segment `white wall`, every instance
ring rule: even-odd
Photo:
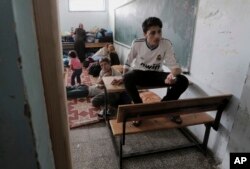
[[[222,124],[221,128],[218,133],[213,132],[210,138],[209,145],[217,157],[228,160],[227,148],[229,138],[240,99],[245,81],[250,60],[249,54],[250,52],[249,43],[250,31],[250,24],[247,17],[250,13],[250,2],[243,0],[238,1],[228,0],[219,0],[221,1],[213,0],[207,0],[205,1],[200,1],[198,12],[195,36],[191,66],[191,76],[200,87],[205,89],[208,88],[219,90],[225,93],[232,93],[234,96],[228,110],[223,114],[221,122]],[[229,163],[224,161],[222,167],[223,168],[228,168],[224,165]],[[201,134],[197,129],[193,131]],[[209,90],[205,90],[209,94],[210,94]]]
[[[182,97],[195,97],[205,95],[211,95],[220,92],[233,94],[233,97],[228,108],[224,113],[221,120],[221,126],[218,132],[212,131],[210,137],[208,146],[213,152],[216,157],[222,162],[221,167],[227,169],[229,164],[228,151],[228,144],[230,137],[230,133],[232,129],[240,100],[247,75],[247,72],[250,61],[249,52],[250,54],[250,49],[248,44],[250,44],[250,26],[249,19],[246,17],[250,15],[250,1],[242,0],[237,1],[231,0],[201,0],[199,3],[193,50],[190,73],[189,77],[195,84],[190,86],[189,88]],[[119,6],[130,0],[110,0],[110,11],[109,15],[111,27],[114,31],[114,14],[113,12],[114,6]],[[203,138],[204,127],[192,127],[191,129],[199,138]],[[125,58],[129,50],[126,48],[116,44],[120,57]],[[239,137],[246,137],[246,133],[243,132]],[[247,96],[248,101],[250,96]],[[250,128],[249,123],[247,128]]]
[[[240,101],[240,104],[237,110],[236,115],[230,135],[229,142],[227,149],[226,157],[223,161],[223,164],[222,164],[224,168],[230,168],[228,165],[229,153],[227,152],[250,152],[250,148],[249,144],[250,140],[249,136],[250,134],[250,126],[249,128],[250,120],[250,98],[249,100],[250,92],[250,65],[249,63],[247,78],[246,76],[246,81],[244,85]]]
[[[58,0],[59,14],[60,20],[61,32],[69,31],[70,33],[71,27],[77,28],[75,27],[78,27],[79,23],[83,23],[85,30],[87,30],[87,31],[95,27],[103,28],[105,29],[109,29],[108,18],[108,0],[106,0],[106,11],[96,12],[70,12],[69,9],[68,0]]]
[[[249,53],[250,50],[248,46],[250,31],[249,33],[250,24],[248,18],[250,3],[249,1],[242,0],[238,1],[229,0],[211,1],[200,1],[197,22],[193,53],[191,69],[191,75],[200,81],[211,85],[223,91],[229,91],[234,93],[236,97],[240,97],[248,66],[250,60]],[[228,76],[224,75],[230,75],[230,79]]]

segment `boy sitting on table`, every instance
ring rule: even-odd
[[[164,86],[168,87],[168,91],[161,101],[177,100],[180,96],[187,88],[189,83],[187,78],[183,75],[180,66],[177,64],[173,49],[172,44],[169,39],[162,38],[162,22],[159,18],[153,17],[148,17],[142,24],[142,29],[144,34],[144,38],[134,40],[131,49],[124,66],[124,73],[123,80],[126,90],[131,97],[134,103],[142,103],[142,99],[140,98],[137,86],[147,87],[160,86]],[[171,119],[174,122],[179,124],[182,123],[182,119],[178,116],[172,116]],[[171,72],[163,72],[163,64],[170,68]],[[141,122],[136,120],[133,124],[136,126],[139,126]],[[122,80],[117,80],[113,82],[117,84],[122,83]]]

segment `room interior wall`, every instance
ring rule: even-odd
[[[68,0],[58,0],[59,16],[60,24],[61,28],[61,32],[69,32],[71,31],[71,27],[75,27],[74,28],[78,27],[79,23],[83,23],[85,30],[90,30],[96,27],[100,28],[109,29],[110,29],[108,22],[108,0],[106,0],[106,9],[105,11],[95,12],[70,12],[69,9]]]
[[[250,92],[250,65],[249,63],[248,71],[240,100],[240,103],[238,107],[237,112],[235,112],[235,119],[232,128],[229,138],[229,143],[228,143],[226,159],[223,160],[223,164],[221,165],[226,166],[223,168],[230,168],[228,162],[230,157],[228,154],[231,152],[245,152],[249,153],[250,152],[250,148],[249,144],[250,140],[249,136],[250,134],[250,126],[249,128],[250,120],[250,98],[249,100]]]
[[[250,50],[247,44],[249,44],[250,31],[250,24],[247,17],[250,13],[250,2],[242,0],[240,1],[227,0],[217,1],[200,1],[199,6],[196,27],[195,39],[194,43],[190,75],[199,87],[203,88],[206,93],[211,94],[210,89],[217,90],[224,93],[230,93],[234,96],[231,101],[229,108],[224,113],[221,120],[221,127],[219,132],[212,132],[210,139],[209,146],[215,154],[222,161],[224,159],[228,159],[228,155],[227,150],[233,124],[238,111],[240,100],[246,80],[248,68],[250,61],[249,54]],[[222,168],[227,168],[223,165],[230,163],[224,161]],[[245,137],[247,133],[242,133],[241,137]],[[197,133],[198,128],[194,129]]]
[[[233,127],[235,116],[237,116],[237,110],[240,102],[240,98],[243,92],[243,87],[245,84],[247,76],[247,72],[250,61],[249,52],[250,54],[250,48],[248,47],[250,34],[250,24],[247,18],[250,13],[250,2],[242,0],[238,1],[228,0],[223,0],[219,1],[213,0],[202,0],[204,1],[199,1],[197,19],[195,31],[193,50],[190,73],[188,77],[193,83],[183,95],[182,98],[189,97],[193,97],[211,95],[221,93],[229,93],[234,94],[229,106],[224,113],[221,120],[221,125],[218,132],[212,131],[210,137],[208,146],[221,163],[220,167],[226,169],[229,163],[228,152],[228,143],[230,139],[230,134]],[[110,0],[109,20],[110,26],[114,31],[114,9],[117,7],[129,2],[129,0]],[[130,49],[118,44],[115,44],[122,61],[124,61]],[[198,127],[189,128],[200,138],[204,137],[203,136],[204,127]],[[240,137],[245,137],[247,131],[241,133]],[[244,96],[249,100],[249,96]],[[245,128],[250,129],[249,125]],[[236,143],[239,144],[240,140]]]

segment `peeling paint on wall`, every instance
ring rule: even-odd
[[[219,12],[219,10],[214,11],[216,12],[211,12],[204,18],[207,19],[211,17],[216,16]]]
[[[32,123],[31,113],[29,104],[27,102],[26,100],[26,103],[24,105],[24,114],[27,119],[29,123],[29,125],[32,130],[31,129],[33,140],[33,145],[35,152],[34,151],[35,155],[37,169],[40,169],[41,168],[38,157],[38,153],[36,149],[36,144],[35,140],[36,140],[34,132],[34,129]]]
[[[17,64],[20,70],[21,68],[22,70],[22,64],[21,57],[18,57],[17,60]]]

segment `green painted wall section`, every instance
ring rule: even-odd
[[[32,0],[20,0],[16,1],[2,0],[0,3],[0,21],[5,25],[0,27],[1,40],[0,45],[0,102],[0,169],[54,169],[54,162],[48,125],[46,108],[44,96],[37,43],[32,5]]]
[[[35,142],[34,138],[32,134],[32,129],[30,125],[30,119],[28,113],[24,111],[25,100],[25,96],[23,82],[20,68],[18,62],[19,54],[18,49],[17,38],[15,32],[15,26],[13,13],[12,2],[8,0],[0,0],[0,19],[1,23],[0,30],[0,35],[1,39],[0,46],[0,77],[1,81],[0,86],[0,151],[0,169],[15,169],[19,168],[26,169],[34,169],[38,168],[36,160],[36,152],[34,142]]]

